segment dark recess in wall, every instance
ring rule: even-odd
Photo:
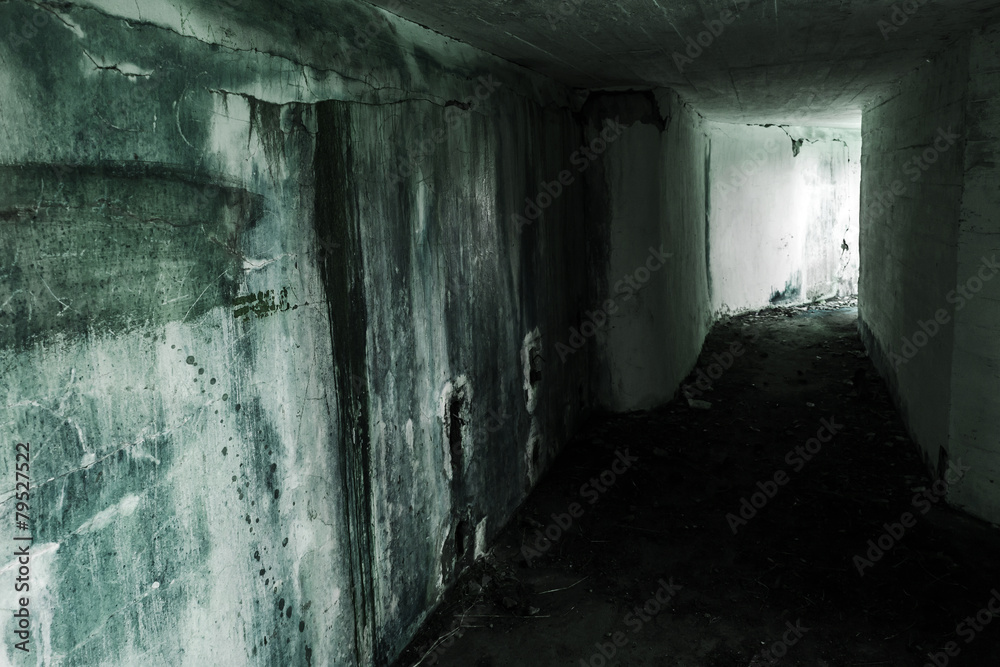
[[[452,532],[450,540],[446,541],[441,557],[443,577],[446,584],[450,586],[463,569],[473,563],[472,534],[470,518],[472,512],[468,504],[468,493],[465,476],[465,445],[464,437],[468,430],[471,411],[465,386],[457,383],[448,403],[447,425],[445,435],[450,454],[451,482]]]
[[[662,133],[671,119],[664,118],[654,93],[650,90],[642,91],[600,91],[590,93],[576,119],[584,126],[588,124],[601,129],[605,119],[614,119],[625,125],[640,123],[653,125]]]
[[[451,463],[453,484],[457,482],[461,475],[463,467],[463,454],[462,427],[466,424],[463,415],[465,411],[465,400],[464,392],[457,391],[451,398],[449,408],[449,417],[448,440],[451,457]]]

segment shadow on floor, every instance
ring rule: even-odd
[[[396,664],[491,667],[521,665],[701,667],[816,666],[904,667],[1000,664],[1000,616],[993,622],[987,606],[1000,610],[1000,530],[947,508],[939,499],[947,484],[930,479],[857,335],[857,308],[779,309],[732,318],[712,328],[697,368],[718,377],[709,388],[692,373],[688,395],[650,412],[596,419],[566,449],[485,558],[464,575]]]

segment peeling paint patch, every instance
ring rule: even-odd
[[[545,468],[545,460],[542,455],[544,442],[537,417],[532,417],[527,442],[524,448],[524,463],[526,474],[525,482],[526,492],[534,487]]]
[[[116,504],[98,513],[79,527],[73,534],[82,534],[100,530],[108,526],[117,518],[122,518],[130,516],[134,513],[139,504],[140,500],[139,496],[133,494],[127,496]]]
[[[86,38],[86,34],[83,30],[81,26],[68,17],[66,14],[50,9],[53,15],[57,17],[65,27],[71,31],[77,38],[82,39]]]
[[[482,557],[486,552],[487,542],[487,518],[485,517],[476,525],[475,546],[475,558],[478,559]]]
[[[542,352],[542,336],[537,327],[525,336],[521,351],[521,356],[523,375],[523,383],[527,410],[529,414],[534,414],[538,401],[538,386],[541,381],[544,360]]]
[[[404,433],[408,452],[412,455],[414,452],[414,427],[412,419],[408,419],[405,425]]]
[[[277,257],[266,259],[255,259],[245,258],[243,265],[244,271],[255,271],[266,267],[286,257],[295,257],[295,255],[289,253],[285,253]]]

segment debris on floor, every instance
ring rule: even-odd
[[[736,339],[748,348],[711,386],[712,402],[726,409],[692,409],[699,400],[680,391],[677,400],[648,412],[597,418],[569,444],[485,557],[463,576],[397,663],[398,667],[435,664],[450,667],[567,666],[744,667],[761,665],[847,667],[983,666],[1000,664],[1000,622],[962,633],[960,624],[984,610],[1000,584],[1000,530],[947,507],[940,493],[943,482],[930,477],[856,331],[856,300],[841,299],[799,308],[778,308],[725,318],[711,330],[690,381]],[[592,486],[623,449],[638,460],[611,485]]]

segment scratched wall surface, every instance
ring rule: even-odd
[[[238,1],[209,8],[106,1],[44,7],[17,0],[0,4],[0,24],[14,29],[0,47],[0,432],[0,522],[13,527],[14,442],[32,443],[31,654],[12,648],[13,617],[3,612],[0,665],[256,664],[351,665],[386,663],[400,650],[455,576],[495,535],[558,450],[588,401],[586,355],[552,365],[549,352],[587,304],[580,199],[561,198],[535,224],[520,229],[510,217],[562,168],[583,134],[566,107],[567,92],[545,80],[360,3],[335,1],[336,10],[307,19],[270,9],[239,15]],[[0,558],[0,609],[14,610],[13,562]],[[413,141],[438,137],[413,153]],[[398,182],[385,175],[403,165]]]
[[[316,189],[351,182],[343,191],[328,190],[317,223],[344,244],[334,255],[361,266],[355,271],[330,268],[332,338],[367,363],[354,369],[344,349],[334,349],[338,364],[352,376],[340,378],[344,395],[351,395],[352,421],[371,425],[343,456],[361,486],[363,469],[373,470],[369,484],[355,491],[359,504],[351,508],[351,526],[358,540],[357,571],[372,570],[369,581],[359,581],[360,603],[371,609],[377,631],[373,648],[376,662],[396,654],[456,573],[483,552],[566,439],[586,401],[586,355],[562,365],[549,353],[585,302],[586,282],[566,280],[585,271],[582,234],[570,233],[584,215],[578,198],[559,199],[536,224],[519,229],[510,216],[534,193],[532,185],[561,170],[580,134],[566,111],[541,111],[498,90],[491,99],[495,109],[477,112],[412,103],[383,107],[337,103],[320,104]],[[396,185],[391,177],[402,147],[440,129],[449,128],[441,144]],[[534,376],[525,368],[526,339],[541,353],[531,362]]]

